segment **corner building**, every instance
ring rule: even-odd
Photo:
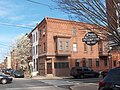
[[[45,76],[49,74],[53,75],[54,76],[69,76],[70,70],[71,68],[76,66],[89,67],[95,70],[99,71],[101,70],[100,65],[98,42],[97,44],[93,46],[89,46],[85,44],[82,40],[87,32],[89,32],[90,31],[85,28],[87,27],[92,28],[96,27],[93,25],[74,21],[58,19],[54,18],[45,17],[34,29],[30,32],[29,37],[33,43],[32,52],[32,56],[34,71],[38,71],[38,74],[41,76]],[[34,44],[36,40],[37,42],[38,43]],[[94,28],[93,30],[95,30]],[[102,62],[101,63],[102,65]]]

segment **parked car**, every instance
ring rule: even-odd
[[[5,72],[5,74],[11,75],[11,74],[13,71],[13,69],[6,69]]]
[[[73,67],[70,72],[70,76],[73,76],[75,78],[79,78],[92,77],[98,78],[100,74],[99,73],[99,72],[94,71],[91,69],[87,67]]]
[[[99,82],[99,86],[98,90],[120,90],[120,67],[119,67],[109,70],[108,74],[104,77],[106,78],[102,78],[104,79]]]
[[[16,78],[24,78],[24,71],[20,70],[14,70],[13,72],[12,70],[11,76],[15,77]]]
[[[11,68],[6,68],[4,69],[3,70],[4,75],[5,74],[9,74],[9,76],[12,70]]]
[[[108,69],[107,69],[103,71],[102,70],[101,74],[103,78],[108,74]]]
[[[12,77],[1,74],[0,75],[0,83],[2,84],[11,83],[13,79]]]

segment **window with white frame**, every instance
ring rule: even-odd
[[[77,43],[73,43],[73,52],[77,52]]]
[[[59,42],[59,50],[63,50],[63,41],[61,39]]]
[[[68,52],[69,50],[69,46],[70,48],[69,43],[69,39],[66,39],[65,44],[65,48]]]

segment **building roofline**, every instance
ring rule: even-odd
[[[83,22],[76,21],[64,19],[56,18],[48,17],[44,17],[44,18],[40,23],[36,25],[28,35],[29,38],[31,36],[33,31],[42,23],[45,21],[48,22],[46,21],[50,20],[63,21],[64,23],[64,21],[78,24],[82,24],[91,25],[97,27],[97,25]]]

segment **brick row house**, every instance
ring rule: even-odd
[[[46,17],[29,33],[28,37],[31,39],[32,45],[32,55],[33,65],[34,71],[38,71],[38,74],[42,76],[45,75],[51,74],[57,76],[69,76],[70,69],[73,67],[78,66],[88,67],[93,68],[93,69],[98,71],[103,70],[108,67],[107,55],[104,57],[99,58],[99,48],[100,44],[99,46],[97,42],[97,44],[93,46],[89,46],[85,44],[82,40],[84,36],[89,30],[86,29],[86,27],[93,28],[93,30],[94,31],[99,31],[96,29],[94,29],[95,26],[93,25],[80,22],[73,21],[67,20],[58,19]],[[103,42],[99,42],[100,43],[107,42],[105,41],[101,41]],[[101,48],[102,51],[104,47],[100,47]],[[105,55],[103,53],[103,55],[101,54],[103,56]],[[100,60],[101,59],[103,60]]]
[[[108,19],[109,23],[108,22],[109,26],[110,26],[115,28],[116,30],[116,31],[120,32],[120,0],[106,0],[107,11],[108,15]],[[111,53],[112,57],[111,55],[111,68],[113,68],[119,66],[120,66],[120,48],[116,46],[112,48]]]

